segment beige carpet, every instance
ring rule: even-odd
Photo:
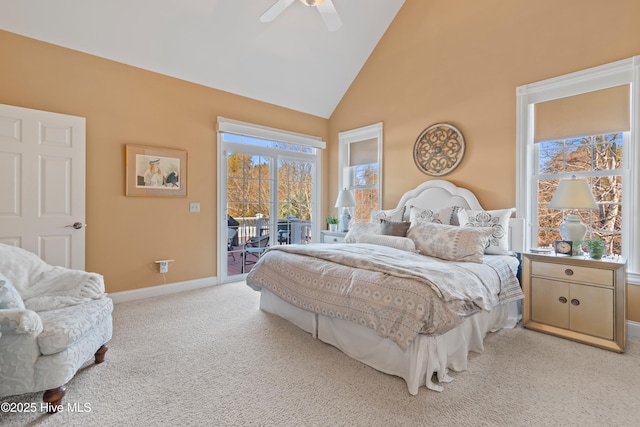
[[[469,371],[451,374],[456,379],[441,394],[422,388],[417,396],[410,396],[403,380],[380,373],[347,357],[334,348],[314,339],[287,322],[258,309],[258,295],[241,282],[146,300],[117,305],[114,314],[114,337],[103,365],[88,364],[68,385],[64,404],[84,408],[85,412],[64,412],[53,415],[0,413],[0,425],[128,426],[233,426],[237,425],[268,426],[583,426],[635,426],[640,422],[640,339],[629,340],[627,353],[621,355],[520,328],[500,331],[487,337],[484,354],[470,354]],[[39,393],[0,400],[12,402],[41,402]]]

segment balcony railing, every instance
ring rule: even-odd
[[[277,240],[279,244],[307,243],[311,243],[311,221],[294,218],[288,219],[278,219],[276,224]],[[238,230],[237,236],[233,243],[233,247],[239,245],[255,237],[270,234],[271,226],[270,218],[260,217],[244,217],[234,219],[239,224],[236,226],[230,225],[229,228],[234,228]]]

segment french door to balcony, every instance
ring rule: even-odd
[[[319,200],[316,182],[318,152],[316,148],[246,137],[223,132],[220,139],[223,146],[221,167],[226,171],[221,177],[222,203],[221,210],[224,214],[222,228],[226,228],[226,233],[219,233],[227,250],[220,250],[220,270],[223,282],[239,279],[251,270],[267,247],[284,244],[305,244],[313,242],[319,234],[320,225],[315,222],[314,213]]]

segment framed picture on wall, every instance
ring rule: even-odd
[[[127,144],[125,156],[126,184],[126,196],[165,197],[187,197],[187,152],[182,150],[152,147]]]

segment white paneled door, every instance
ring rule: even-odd
[[[0,104],[0,242],[15,245],[36,253],[49,264],[84,270],[85,262],[85,118]]]

